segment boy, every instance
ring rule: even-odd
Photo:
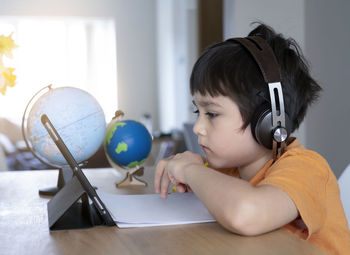
[[[185,152],[160,161],[157,166],[154,179],[155,191],[166,199],[170,183],[176,185],[179,192],[193,191],[221,225],[230,231],[243,235],[259,235],[281,227],[310,242],[331,254],[350,254],[350,235],[340,198],[337,182],[325,159],[315,152],[306,149],[294,138],[287,136],[298,128],[305,115],[308,106],[317,99],[320,87],[312,78],[299,48],[293,40],[284,38],[262,23],[245,38],[234,38],[215,45],[206,50],[198,60],[193,69],[190,81],[190,86],[198,116],[194,129],[206,156],[205,160],[196,154]],[[208,167],[203,165],[208,162]]]

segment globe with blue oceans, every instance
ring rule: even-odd
[[[116,164],[123,167],[127,169],[133,168],[139,166],[144,163],[148,156],[151,150],[152,142],[152,138],[146,127],[141,123],[137,121],[131,120],[125,120],[112,123],[107,129],[106,135],[104,141],[105,151],[109,159]]]
[[[38,98],[31,108],[28,115],[26,131],[27,135],[27,139],[36,155],[40,157],[43,161],[55,166],[67,165],[68,164],[42,124],[40,119],[43,114],[46,114],[75,159],[79,163],[88,159],[96,152],[103,142],[106,130],[106,125],[104,112],[98,102],[92,95],[85,91],[74,87],[60,87],[58,88],[49,88],[49,90]]]

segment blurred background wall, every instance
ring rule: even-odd
[[[256,21],[261,21],[273,27],[278,31],[297,40],[310,64],[311,72],[324,89],[318,103],[312,106],[304,123],[296,134],[306,147],[316,150],[326,158],[338,178],[350,161],[348,145],[350,141],[350,137],[348,133],[350,105],[348,98],[350,88],[348,84],[350,73],[350,52],[347,47],[350,43],[350,34],[347,24],[347,15],[350,10],[350,2],[345,0],[328,1],[324,0],[297,0],[293,1],[283,0],[222,0],[217,1],[201,0],[80,0],[71,1],[65,0],[0,0],[0,16],[64,16],[105,17],[114,19],[116,30],[116,43],[118,108],[125,111],[128,118],[139,119],[146,114],[151,115],[153,131],[171,132],[175,129],[181,129],[184,122],[194,122],[191,104],[191,97],[188,91],[188,80],[192,65],[202,50],[211,44],[233,36],[244,36],[253,28],[250,23]],[[6,109],[0,109],[0,113]]]

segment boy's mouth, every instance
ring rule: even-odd
[[[200,145],[204,152],[209,151],[211,150],[207,147],[201,144]]]

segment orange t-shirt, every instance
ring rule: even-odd
[[[350,233],[342,204],[340,198],[340,194],[337,180],[325,159],[317,153],[306,149],[295,140],[288,145],[285,152],[275,163],[271,165],[272,161],[267,162],[265,165],[250,182],[253,186],[267,185],[271,185],[279,188],[288,194],[295,204],[299,212],[300,217],[282,228],[312,243],[329,254],[350,254]],[[233,176],[238,176],[237,169],[223,172]]]

